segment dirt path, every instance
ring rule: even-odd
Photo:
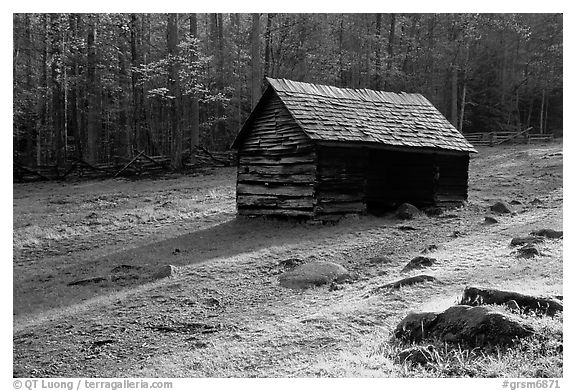
[[[562,229],[562,144],[484,150],[471,161],[470,200],[467,206],[438,217],[403,223],[390,217],[349,219],[331,227],[261,220],[236,220],[233,216],[233,171],[223,171],[190,185],[187,177],[130,184],[141,188],[120,188],[118,184],[86,186],[86,197],[98,187],[104,195],[112,191],[134,196],[122,209],[102,208],[99,216],[107,227],[130,213],[143,216],[143,197],[161,201],[166,187],[172,192],[165,202],[184,203],[191,192],[197,197],[195,207],[216,212],[174,228],[174,214],[157,228],[149,222],[109,235],[98,231],[88,239],[78,235],[86,243],[96,240],[106,245],[42,258],[41,252],[17,243],[25,242],[23,210],[37,210],[37,222],[51,219],[54,226],[60,219],[45,207],[46,195],[15,186],[15,316],[14,359],[15,376],[364,376],[397,376],[399,370],[387,355],[389,332],[410,309],[442,309],[454,303],[465,285],[479,284],[538,293],[562,294],[562,240],[546,240],[542,255],[531,259],[519,258],[509,246],[510,238],[544,227]],[[322,287],[302,292],[287,290],[278,286],[279,261],[290,258],[329,260],[340,263],[359,275],[359,281],[334,292]],[[439,249],[430,254],[440,261],[426,272],[437,277],[440,283],[428,283],[391,292],[372,293],[373,289],[399,277],[403,265],[432,243]],[[72,279],[106,273],[119,264],[139,265],[139,278],[121,283],[109,281],[94,286],[72,287],[65,285]],[[487,206],[496,199],[518,200],[517,215],[499,217],[499,225],[482,225]],[[179,276],[157,282],[147,278],[157,266],[168,263],[179,266]],[[74,235],[64,239],[44,239],[60,251],[77,242]],[[69,208],[77,219],[89,210],[81,204]],[[118,251],[119,244],[107,244],[111,237],[117,237],[129,249]],[[130,239],[136,233],[147,235],[143,241]],[[182,208],[179,213],[189,213],[190,204]],[[73,217],[65,223],[75,227]],[[27,208],[29,200],[36,208]],[[385,262],[372,261],[377,256]]]

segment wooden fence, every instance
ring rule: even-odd
[[[531,134],[530,131],[533,128],[529,128],[521,132],[513,131],[481,132],[473,133],[464,133],[465,138],[472,144],[476,146],[494,146],[504,144],[529,144],[537,142],[549,142],[553,140],[553,135],[549,134]]]
[[[25,166],[15,161],[13,163],[13,181],[18,182],[62,180],[69,178],[93,178],[146,176],[173,171],[169,156],[149,156],[142,152],[138,152],[133,158],[115,156],[113,161],[105,163],[92,164],[81,159],[73,158],[64,167],[50,166]],[[191,161],[189,152],[184,157],[183,162],[184,170],[191,170],[202,167],[230,166],[235,164],[235,152],[211,152],[200,146],[195,154],[195,161]]]

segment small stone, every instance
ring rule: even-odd
[[[533,244],[526,244],[526,245],[522,247],[517,250],[519,255],[520,256],[528,258],[533,257],[537,255],[541,255],[541,254],[537,247]]]
[[[164,265],[159,268],[156,273],[153,274],[152,278],[155,279],[160,279],[170,277],[176,274],[177,270],[176,266],[170,265]]]
[[[462,237],[463,235],[464,234],[460,231],[456,230],[451,234],[451,237],[456,238]]]
[[[427,246],[421,251],[421,254],[426,254],[434,251],[438,249],[438,246],[435,244],[431,244]]]
[[[542,205],[543,203],[543,201],[538,198],[536,198],[529,202],[532,205]]]
[[[416,269],[420,269],[434,265],[437,261],[435,258],[426,257],[422,256],[417,256],[408,262],[405,266],[401,271],[401,273],[404,273],[411,270]]]
[[[494,212],[504,214],[508,213],[512,213],[512,209],[510,205],[507,203],[503,201],[498,201],[490,207],[490,210]]]
[[[67,284],[69,286],[82,286],[91,284],[95,284],[107,281],[107,277],[97,276],[99,277],[95,277],[74,281]]]
[[[387,264],[392,263],[392,259],[389,258],[384,256],[378,256],[380,257],[375,257],[368,259],[368,263],[372,265],[374,265]]]
[[[497,224],[498,222],[498,220],[491,216],[485,216],[484,219],[484,224]]]
[[[413,205],[408,203],[402,203],[398,208],[396,212],[396,217],[403,220],[407,220],[412,219],[420,215],[421,215],[421,213],[419,209]]]

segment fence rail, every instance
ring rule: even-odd
[[[530,134],[529,131],[533,128],[529,128],[519,132],[507,131],[487,132],[463,133],[464,137],[472,144],[476,146],[492,146],[504,144],[528,144],[536,142],[549,142],[554,139],[552,134]]]

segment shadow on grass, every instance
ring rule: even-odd
[[[152,281],[152,275],[163,265],[183,266],[207,261],[215,258],[228,257],[265,248],[295,244],[301,241],[320,237],[335,230],[351,230],[340,225],[334,227],[316,226],[293,220],[281,220],[261,218],[254,219],[238,217],[209,228],[198,230],[136,248],[117,252],[106,256],[93,259],[76,259],[69,257],[64,262],[71,262],[49,273],[34,274],[25,279],[15,280],[14,287],[14,315],[24,315],[78,303],[84,300]],[[80,283],[73,286],[67,285],[80,280],[96,278],[95,282]],[[129,272],[119,274],[114,271],[118,269]]]

